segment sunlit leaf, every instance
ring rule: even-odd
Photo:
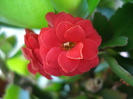
[[[51,2],[57,12],[63,12],[61,11],[69,13],[75,16],[86,18],[87,17],[89,13],[88,14],[88,9],[87,0],[51,0]]]
[[[88,4],[89,11],[89,15],[90,13],[91,15],[97,6],[100,0],[87,0]]]
[[[45,14],[49,12],[53,12],[54,11],[50,2],[50,0],[33,0],[35,1],[31,0],[0,0],[0,22],[6,23],[11,25],[20,26],[18,27],[33,28],[41,28],[47,26],[47,23],[45,19],[44,18]]]
[[[28,62],[25,58],[21,56],[16,56],[18,57],[14,57],[7,60],[7,65],[10,70],[15,72],[21,75],[26,76],[29,74],[28,69],[27,71],[27,66]]]
[[[29,94],[28,92],[15,85],[11,84],[9,86],[8,84],[4,97],[4,99],[30,99]]]

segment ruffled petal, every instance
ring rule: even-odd
[[[71,59],[83,59],[82,51],[83,47],[83,43],[81,42],[77,44],[72,48],[72,49],[67,52],[66,56]]]
[[[45,17],[48,22],[48,24],[50,27],[54,27],[54,21],[56,14],[52,12],[49,12],[48,15],[47,13]]]
[[[47,48],[42,44],[40,48],[40,55],[43,61],[44,60],[46,59],[47,52],[48,54],[49,49]]]
[[[52,68],[49,64],[48,66],[44,60],[43,65],[44,63],[44,67],[43,67],[46,72],[51,75],[56,76],[61,76],[63,74],[61,73],[59,68]]]
[[[35,75],[38,71],[38,69],[36,69],[32,68],[32,66],[30,62],[27,67],[28,67],[28,69],[31,73]]]
[[[78,22],[83,20],[83,18],[77,17],[74,18],[74,23],[76,24]]]
[[[80,60],[69,59],[66,55],[66,52],[62,52],[59,56],[58,61],[59,65],[62,69],[62,70],[66,72],[66,73],[74,71],[77,67],[80,61]]]
[[[94,28],[93,33],[87,38],[94,40],[98,45],[99,46],[100,46],[102,39],[100,35],[99,35],[95,29]]]
[[[90,39],[88,39],[84,41],[83,44],[84,46],[82,52],[83,50],[82,54],[83,52],[83,58],[89,60],[90,60],[96,57],[98,53],[97,43],[94,41]]]
[[[60,40],[64,42],[66,41],[64,37],[65,32],[74,25],[67,21],[63,21],[61,22],[60,23],[56,28],[56,34],[59,39]]]
[[[94,62],[94,60],[81,60],[77,68],[77,70],[82,71],[80,72],[85,72],[89,71],[92,67]]]
[[[81,26],[81,28],[85,31],[86,35],[87,36],[91,35],[93,31],[93,27],[91,21],[89,20],[83,20],[78,22],[75,24]]]
[[[43,67],[40,67],[39,69],[39,73],[48,79],[52,79],[50,75],[46,73]]]
[[[40,63],[42,60],[42,59],[40,55],[40,49],[34,49],[33,51],[35,59],[37,59]]]
[[[96,57],[92,60],[94,61],[92,67],[92,68],[97,66],[99,63],[99,59],[100,58]]]
[[[44,32],[41,36],[41,38],[40,38],[43,43],[45,47],[51,49],[49,48],[57,47],[61,46],[61,44],[55,33],[55,29],[49,29],[48,31]]]
[[[32,50],[28,48],[23,47],[22,49],[21,47],[22,52],[24,56],[27,60],[30,60],[34,57],[32,53]]]
[[[77,25],[73,27],[72,27],[65,32],[64,36],[67,41],[74,42],[76,43],[84,40],[85,38],[85,33],[83,29],[78,25]]]
[[[58,59],[59,56],[62,51],[60,47],[53,47],[55,48],[51,48],[49,52],[47,53],[46,60],[46,64],[49,65],[54,68],[59,68]]]
[[[61,70],[61,73],[66,76],[73,76],[78,75],[84,73],[82,72],[81,72],[76,69],[72,72],[66,73],[65,71]]]
[[[73,16],[67,13],[60,13],[59,15],[58,13],[54,20],[55,24],[54,22],[54,26],[57,26],[60,22],[65,21],[67,21],[73,24],[74,24],[74,21]]]

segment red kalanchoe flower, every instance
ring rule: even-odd
[[[26,47],[22,49],[24,55],[30,62],[28,66],[29,71],[34,74],[38,72],[43,75],[49,79],[51,79],[50,75],[59,76],[63,75],[68,76],[72,76],[76,75],[81,74],[88,71],[92,68],[98,65],[99,61],[98,54],[98,47],[100,46],[101,42],[101,38],[97,32],[93,27],[91,21],[82,19],[78,17],[74,17],[69,14],[63,12],[56,14],[52,12],[51,12],[46,15],[46,18],[48,22],[49,27],[47,28],[42,28],[40,34],[38,35],[29,30],[26,31],[25,40]]]
[[[49,27],[47,28],[42,28],[38,39],[40,44],[40,56],[42,57],[43,67],[44,70],[47,74],[57,76],[65,75],[66,76],[73,76],[79,74],[81,74],[88,71],[92,68],[98,65],[99,61],[99,59],[97,55],[98,53],[98,48],[101,43],[101,38],[97,32],[93,27],[91,21],[82,19],[83,18],[75,17],[74,17],[69,14],[62,12],[58,14],[56,14],[51,12],[46,15],[46,18],[48,22]]]
[[[30,63],[28,65],[28,69],[31,73],[36,74],[38,72],[44,76],[49,79],[51,79],[51,76],[45,72],[43,68],[42,59],[39,53],[40,53],[39,44],[38,39],[38,35],[36,34],[32,31],[28,29],[26,29],[25,41],[26,47],[23,47],[22,50],[23,54],[28,61],[29,59]]]

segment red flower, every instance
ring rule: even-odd
[[[50,75],[59,76],[63,75],[68,76],[73,76],[79,74],[81,74],[88,71],[92,68],[96,66],[99,62],[98,55],[97,57],[98,51],[98,46],[99,46],[101,42],[101,38],[93,27],[91,23],[91,21],[82,19],[82,18],[77,17],[75,18],[69,14],[62,12],[58,14],[56,14],[51,12],[46,15],[46,18],[48,22],[49,28],[42,28],[39,36],[40,48],[40,54],[42,58],[43,63],[43,67],[44,71]]]
[[[24,56],[26,56],[24,57],[30,61],[30,63],[28,65],[28,69],[31,73],[36,74],[38,72],[44,76],[49,79],[51,79],[51,76],[45,72],[43,68],[42,59],[39,53],[40,53],[39,44],[38,39],[38,35],[33,32],[33,31],[26,29],[25,41],[26,47],[23,47],[22,50]]]
[[[81,74],[88,71],[92,68],[96,66],[99,62],[98,55],[97,57],[98,52],[98,48],[101,43],[101,38],[93,27],[91,21],[82,19],[78,17],[74,17],[69,14],[63,12],[56,14],[51,12],[46,15],[46,18],[48,22],[49,27],[47,28],[42,28],[40,33],[39,36],[31,31],[27,30],[25,37],[25,42],[26,46],[27,47],[22,49],[25,57],[30,61],[29,66],[28,64],[29,71],[36,75],[37,71],[49,79],[51,79],[50,75],[59,76],[63,75],[68,76],[73,76],[79,74]]]

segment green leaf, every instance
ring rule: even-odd
[[[88,14],[88,9],[87,0],[51,0],[51,2],[53,6],[57,12],[63,12],[61,11],[69,13],[76,17],[76,16],[86,18],[87,17],[89,13]]]
[[[100,48],[113,47],[119,46],[123,46],[127,45],[128,41],[128,38],[123,36],[119,37],[116,37],[112,39],[109,41],[108,41],[100,46]]]
[[[16,45],[17,41],[15,36],[12,36],[6,39],[11,45],[13,47]]]
[[[44,18],[45,14],[49,12],[53,12],[54,11],[51,4],[49,0],[33,0],[35,1],[31,0],[0,0],[0,22],[6,23],[8,24],[17,26],[27,28],[39,28],[46,27],[47,25],[47,23],[45,19]]]
[[[20,75],[26,76],[30,74],[29,73],[27,69],[27,66],[28,62],[25,58],[21,56],[19,56],[11,58],[6,61],[7,65],[10,70],[15,72]]]
[[[6,55],[9,54],[9,53],[12,49],[12,45],[7,41],[3,42],[3,43],[0,47],[0,48]]]
[[[5,38],[5,33],[1,33],[0,36],[0,47],[2,44],[4,40],[5,42],[6,36]]]
[[[106,89],[102,90],[101,94],[103,98],[104,99],[126,99],[127,95],[118,91],[117,91],[110,89]]]
[[[119,65],[118,65],[117,61],[113,58],[108,56],[104,56],[104,58],[108,63],[113,72],[122,79],[128,83],[132,86],[133,86],[133,77],[129,72],[124,69]]]
[[[11,84],[10,85],[9,84],[7,88],[3,99],[30,99],[29,94],[28,92],[15,85]]]
[[[127,2],[129,2],[133,3],[133,0],[121,0],[126,3]]]
[[[128,50],[133,49],[133,43],[132,45],[133,39],[133,3],[126,3],[124,6],[116,11],[115,15],[112,16],[110,20],[110,21],[113,26],[115,34],[115,37],[123,36],[128,37],[128,42],[127,46],[121,47],[122,48],[118,50]]]
[[[101,36],[102,38],[102,43],[104,43],[108,41],[113,37],[113,32],[114,34],[113,29],[109,21],[105,16],[101,15],[101,13],[95,13],[93,21],[93,25],[94,27]]]
[[[79,95],[81,96],[77,96],[76,98],[73,99],[88,99],[88,97],[84,95]]]
[[[52,83],[52,84],[46,87],[45,90],[48,91],[52,91],[57,92],[61,90],[63,86],[62,83]]]
[[[109,8],[114,9],[115,5],[114,7],[115,3],[115,0],[100,0],[99,5],[98,6],[102,8]]]
[[[127,58],[125,58],[119,55],[117,55],[113,57],[117,60],[118,64],[128,71],[130,73],[133,75],[133,59]]]
[[[95,9],[97,6],[100,0],[87,0],[88,2],[89,14],[92,14]]]

